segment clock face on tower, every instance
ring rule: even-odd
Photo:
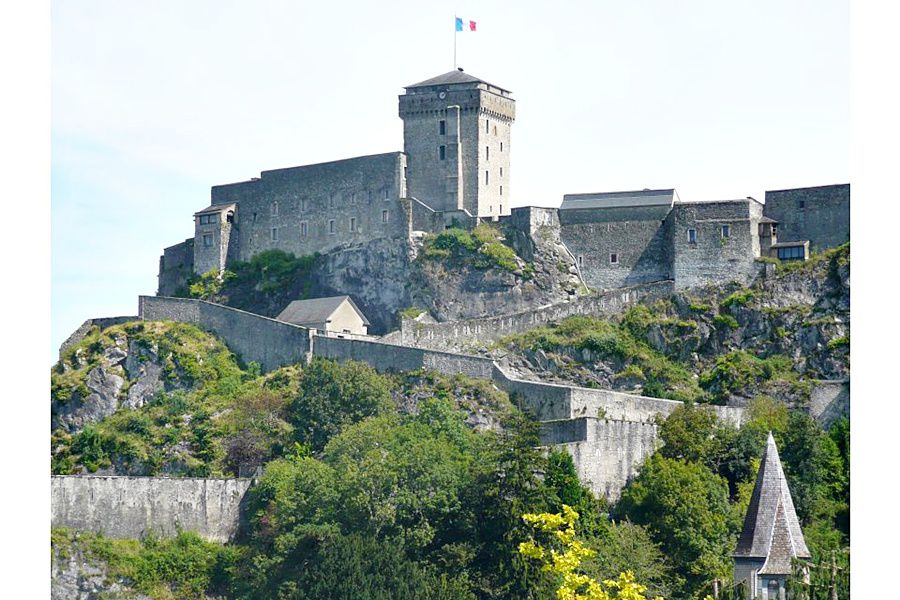
[[[445,91],[441,91],[438,95],[440,100],[441,98],[442,100],[446,97],[446,93]]]

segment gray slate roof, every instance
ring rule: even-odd
[[[806,558],[810,557],[795,510],[774,439],[770,432],[743,527],[734,556],[766,558],[766,562],[760,573],[786,574],[791,572],[790,563],[792,557]]]
[[[213,204],[193,214],[195,216],[202,214],[213,213],[218,213],[224,210],[235,210],[237,204],[233,203],[227,203],[225,204]]]
[[[565,194],[560,210],[595,208],[610,208],[656,206],[672,206],[676,196],[674,189],[665,189],[661,190],[650,190],[596,193],[570,194]]]
[[[483,83],[495,88],[508,92],[510,91],[473,76],[458,69],[443,74],[420,82],[405,86],[405,89],[443,85],[461,84],[470,83]]]
[[[342,303],[348,301],[366,325],[370,325],[369,321],[348,295],[293,301],[276,317],[277,320],[300,325],[326,322]]]

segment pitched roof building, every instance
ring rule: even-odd
[[[322,331],[366,335],[370,322],[349,296],[344,295],[332,297],[293,301],[277,316],[277,320]]]
[[[749,593],[748,597],[769,600],[786,598],[786,581],[792,570],[792,558],[808,559],[810,555],[795,510],[774,439],[770,432],[767,442],[742,530],[734,556],[734,579],[736,585],[744,585]]]

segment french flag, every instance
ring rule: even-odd
[[[455,20],[455,29],[457,32],[464,31],[470,31],[474,32],[477,31],[476,26],[476,22],[471,20],[466,22],[462,18],[456,17]]]

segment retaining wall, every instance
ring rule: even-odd
[[[273,370],[282,366],[306,361],[310,348],[310,333],[309,329],[248,312],[200,300],[149,296],[140,296],[139,301],[140,318],[146,320],[168,320],[191,323],[220,337],[233,352],[246,362],[254,361],[259,363],[264,372]]]
[[[615,502],[621,496],[621,491],[638,472],[641,464],[659,447],[656,423],[609,420],[586,417],[575,419],[543,423],[541,427],[542,443],[563,449],[571,455],[580,481],[591,489],[596,495],[605,497],[609,502]]]
[[[673,281],[662,281],[603,293],[597,296],[584,297],[571,301],[501,316],[439,323],[423,323],[409,319],[403,319],[401,325],[400,343],[409,346],[438,349],[496,341],[503,336],[520,333],[575,315],[612,315],[643,299],[657,299],[673,293]]]
[[[51,481],[51,522],[53,526],[101,533],[108,537],[133,539],[140,538],[151,530],[163,536],[175,536],[179,529],[193,531],[209,541],[226,542],[233,540],[241,530],[242,504],[252,479],[216,479],[92,476],[52,476]]]
[[[339,361],[354,360],[365,362],[380,372],[392,372],[411,371],[424,368],[450,375],[458,373],[477,378],[490,379],[493,371],[493,362],[486,358],[421,349],[356,339],[337,338],[315,335],[313,342],[313,355],[328,358]]]

